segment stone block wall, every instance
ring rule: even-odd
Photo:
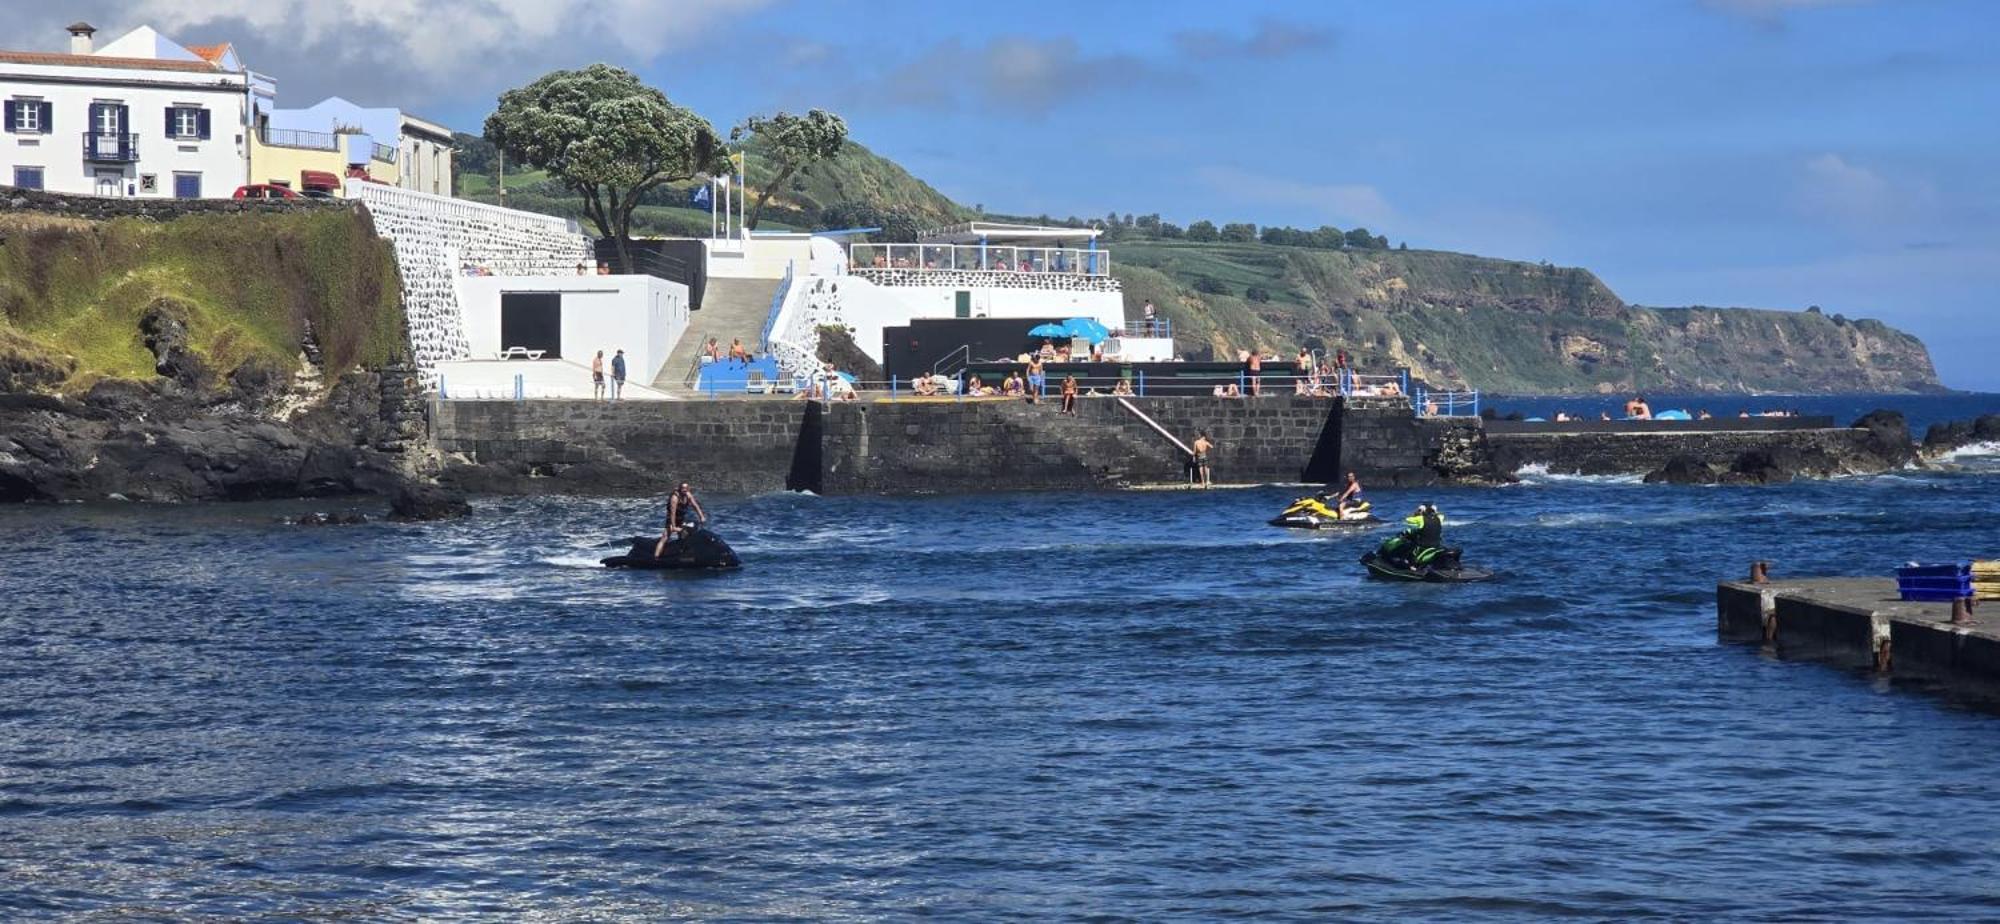
[[[593,463],[607,470],[620,470],[621,482],[640,489],[665,488],[680,479],[696,480],[708,490],[742,494],[784,490],[803,413],[802,402],[700,401],[650,402],[544,401],[445,401],[432,403],[432,437],[440,452],[462,454],[477,462],[519,462],[538,469]]]
[[[436,384],[435,363],[471,357],[455,281],[469,264],[498,276],[573,275],[578,265],[595,266],[593,244],[566,219],[486,205],[372,183],[349,181],[347,193],[367,206],[379,234],[392,242],[401,275],[408,336],[414,363],[427,387]]]
[[[1496,464],[1503,473],[1513,473],[1526,466],[1546,466],[1550,473],[1592,475],[1644,474],[1661,469],[1672,457],[1686,455],[1715,466],[1728,466],[1746,451],[1790,450],[1805,453],[1822,453],[1833,459],[1864,458],[1872,456],[1867,430],[1831,428],[1814,430],[1710,432],[1632,432],[1620,433],[1488,434]]]
[[[168,221],[191,215],[234,214],[266,214],[333,209],[351,209],[357,206],[344,200],[303,199],[285,200],[183,199],[73,195],[0,185],[0,210],[32,211],[59,216],[99,221],[126,218]]]

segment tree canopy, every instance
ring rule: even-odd
[[[579,69],[552,72],[525,87],[506,91],[484,125],[484,135],[512,160],[548,171],[551,177],[581,196],[585,214],[604,236],[615,239],[623,268],[630,271],[628,245],[633,209],[650,189],[705,173],[721,173],[727,170],[727,153],[710,122],[673,103],[661,91],[647,86],[629,71],[600,63]]]
[[[774,162],[776,173],[771,182],[758,192],[756,202],[746,221],[747,228],[755,229],[772,194],[787,190],[787,183],[814,163],[831,158],[839,153],[847,138],[847,125],[838,115],[819,109],[813,109],[803,116],[780,112],[768,117],[750,117],[731,131],[731,141],[739,141],[754,134],[762,144],[763,155]]]

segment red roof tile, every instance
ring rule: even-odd
[[[222,59],[231,49],[230,43],[225,42],[211,45],[193,45],[185,46],[190,52],[205,60],[219,65]]]
[[[207,60],[195,61],[113,57],[59,53],[0,51],[0,63],[138,69],[192,72],[213,72],[221,70],[216,63]]]

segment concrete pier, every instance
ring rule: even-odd
[[[2000,689],[2000,611],[1985,613],[1975,610],[1970,624],[1953,624],[1950,603],[1905,602],[1899,598],[1892,578],[1807,578],[1773,581],[1769,583],[1723,582],[1717,586],[1717,632],[1721,640],[1769,644],[1779,656],[1808,658],[1845,666],[1868,668],[1899,679],[1921,679],[1990,696]]]

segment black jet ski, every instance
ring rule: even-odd
[[[658,541],[658,536],[634,537],[629,540],[631,547],[628,553],[601,559],[605,567],[659,570],[729,570],[741,567],[740,559],[730,546],[718,536],[705,528],[695,527],[683,531],[679,536],[668,542],[660,556],[656,558],[653,553]]]
[[[1458,549],[1444,549],[1428,564],[1418,565],[1399,559],[1392,559],[1372,551],[1364,554],[1360,560],[1372,577],[1393,580],[1439,583],[1468,583],[1488,580],[1494,576],[1494,572],[1464,566],[1459,560]]]
[[[1289,528],[1310,529],[1377,526],[1385,521],[1373,515],[1370,505],[1365,501],[1343,511],[1335,509],[1322,494],[1297,499],[1277,516],[1267,522],[1271,525]]]

